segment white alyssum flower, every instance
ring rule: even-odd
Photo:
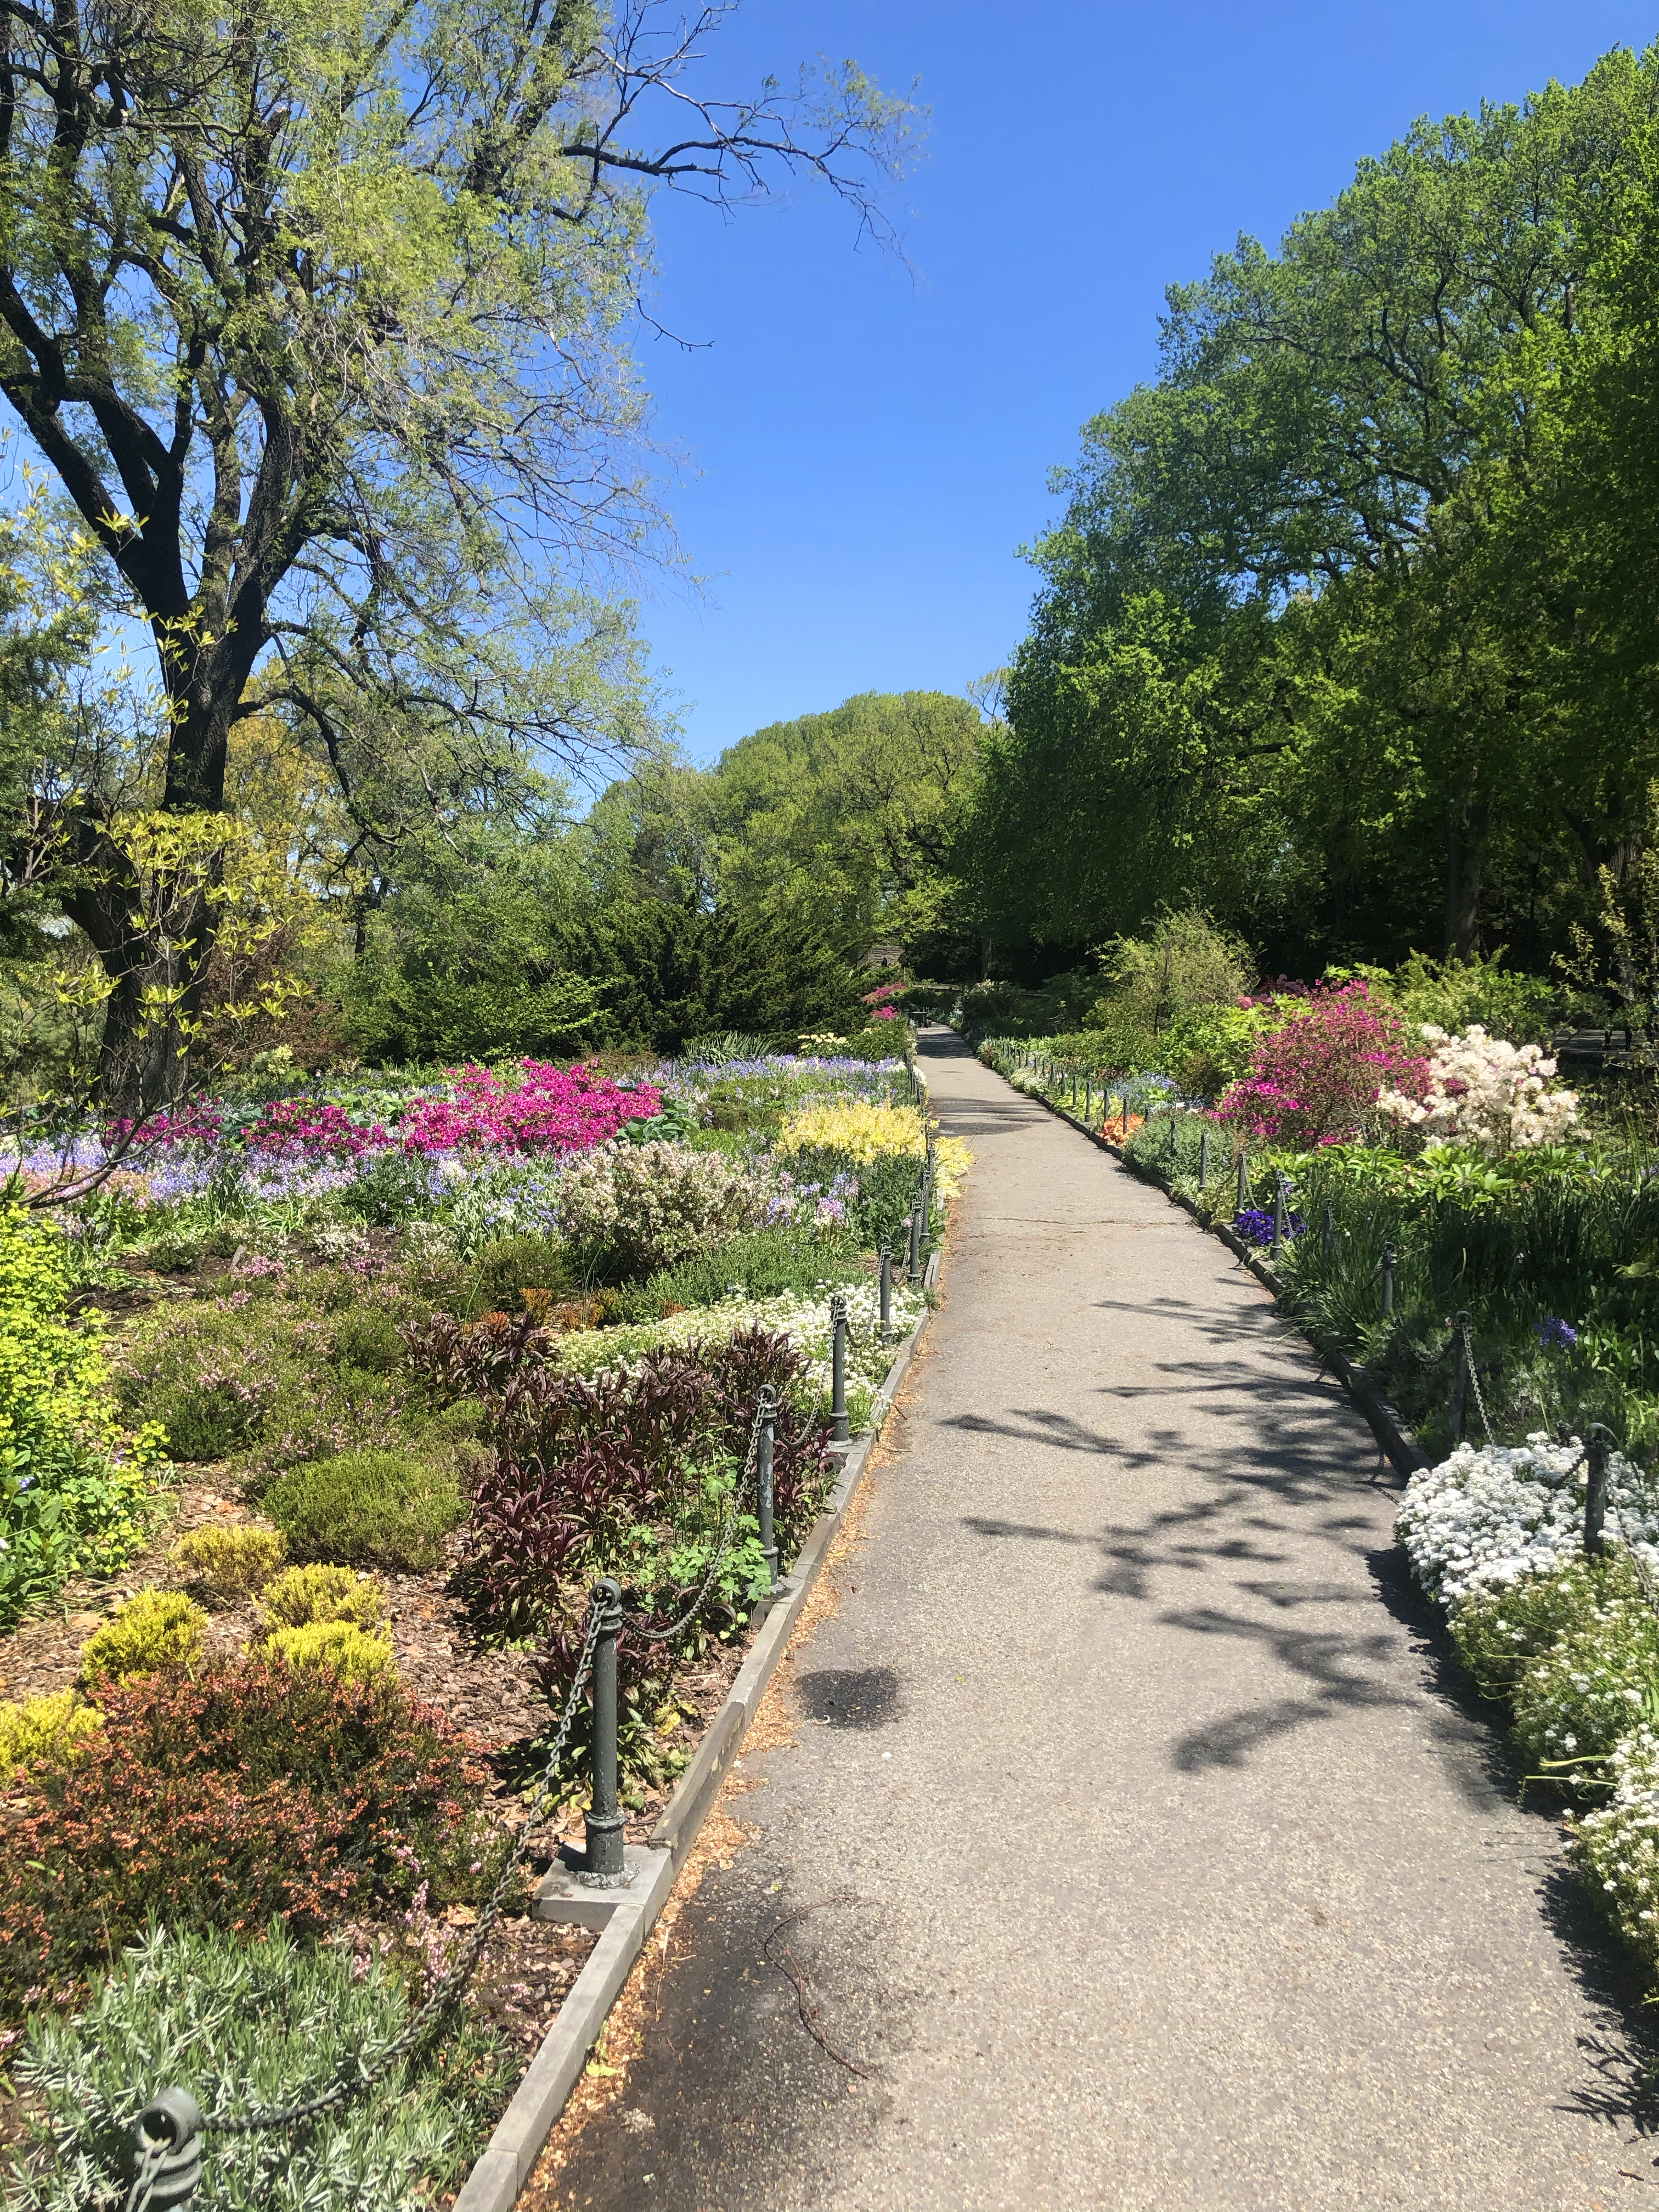
[[[1582,1550],[1586,1474],[1580,1441],[1555,1443],[1541,1431],[1517,1447],[1460,1445],[1444,1462],[1412,1476],[1396,1519],[1396,1534],[1425,1589],[1447,1604],[1478,1589],[1515,1582],[1528,1573],[1549,1572]],[[1659,1516],[1654,1496],[1629,1461],[1615,1451],[1609,1457],[1607,1540],[1637,1547],[1659,1573]]]

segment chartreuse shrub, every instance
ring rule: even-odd
[[[174,2081],[214,2084],[213,2106],[232,2112],[283,2106],[316,2095],[387,2049],[407,2024],[411,1999],[401,1978],[374,1956],[298,1942],[276,1920],[258,1941],[151,1926],[94,1984],[86,2005],[69,2020],[42,2010],[32,2016],[16,2072],[40,2100],[33,2136],[9,2183],[6,2203],[17,2212],[73,2212],[122,2201],[130,2179],[121,2153],[149,2085]],[[220,2212],[415,2212],[456,2179],[510,2084],[499,2045],[463,2015],[448,2016],[443,2033],[366,2091],[300,2130],[267,2130],[211,2138],[205,2154],[204,2200]]]
[[[238,1664],[192,1675],[169,1670],[100,1690],[104,1723],[69,1764],[33,1768],[6,1832],[7,1879],[0,1887],[0,2017],[14,2017],[33,2003],[70,2002],[88,1971],[105,1965],[155,1916],[174,1929],[242,1930],[280,1912],[293,1935],[321,1934],[337,1923],[408,1901],[424,1882],[434,1909],[483,1895],[501,1865],[505,1846],[475,1807],[489,1780],[466,1740],[408,1698],[389,1675],[349,1681],[325,1666],[296,1668],[256,1654]]]
[[[73,1689],[10,1702],[0,1702],[0,1782],[9,1783],[34,1762],[62,1763],[73,1757],[86,1738],[102,1725],[98,1711],[82,1700]]]
[[[126,1562],[142,1540],[160,1455],[160,1434],[149,1425],[132,1435],[123,1428],[110,1395],[106,1364],[93,1321],[73,1326],[62,1316],[67,1285],[60,1234],[17,1207],[0,1209],[0,1627],[10,1626],[27,1607],[50,1596],[72,1572],[108,1573]]]
[[[304,1627],[320,1623],[349,1623],[362,1629],[377,1628],[386,1617],[386,1594],[374,1577],[343,1565],[313,1565],[289,1568],[264,1588],[260,1603],[267,1622],[272,1629]]]
[[[399,1571],[422,1571],[442,1563],[444,1538],[462,1522],[465,1510],[453,1471],[433,1466],[410,1453],[387,1449],[352,1451],[302,1463],[276,1479],[261,1493],[261,1509],[283,1531],[291,1556],[300,1562],[320,1561]]]
[[[103,1623],[82,1645],[80,1655],[82,1680],[89,1686],[123,1681],[170,1668],[190,1668],[200,1660],[207,1616],[204,1609],[183,1593],[152,1588],[139,1591]]]
[[[279,1571],[285,1556],[285,1543],[279,1531],[248,1523],[209,1523],[185,1534],[173,1548],[173,1562],[215,1601],[232,1604],[260,1590]]]
[[[332,1620],[274,1629],[263,1639],[264,1652],[294,1668],[325,1668],[345,1681],[360,1682],[391,1675],[395,1663],[390,1636],[368,1632],[349,1620]]]

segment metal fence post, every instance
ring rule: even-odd
[[[1601,1552],[1608,1484],[1608,1449],[1612,1440],[1610,1432],[1602,1424],[1591,1424],[1586,1437],[1587,1478],[1583,1538],[1584,1553],[1592,1559]]]
[[[892,1258],[890,1243],[884,1242],[879,1248],[879,1302],[880,1328],[884,1342],[891,1335],[891,1306]]]
[[[847,1338],[848,1329],[845,1294],[838,1291],[831,1295],[830,1308],[832,1331],[831,1361],[831,1442],[844,1443],[851,1440],[846,1394]]]
[[[1330,1267],[1334,1255],[1335,1226],[1334,1202],[1328,1198],[1324,1202],[1322,1233],[1322,1262],[1326,1270]]]
[[[909,1279],[914,1283],[921,1273],[921,1220],[919,1204],[913,1204],[908,1221],[908,1271]]]
[[[592,1774],[591,1802],[586,1821],[586,1844],[582,1872],[590,1882],[615,1886],[625,1879],[624,1823],[619,1803],[617,1740],[618,1706],[617,1639],[622,1623],[621,1589],[615,1578],[603,1577],[595,1583],[592,1595],[597,1626],[592,1670]]]
[[[1200,1145],[1199,1178],[1200,1188],[1206,1188],[1210,1179],[1210,1126],[1207,1120],[1201,1125]]]
[[[187,2091],[170,2087],[161,2091],[138,2115],[131,2130],[131,2191],[126,2203],[142,2208],[173,2208],[188,2203],[201,2182],[203,2144],[200,2130],[204,2118],[198,2103]]]
[[[1247,1209],[1250,1194],[1248,1169],[1248,1154],[1241,1149],[1237,1164],[1236,1212],[1241,1216]]]
[[[1382,1249],[1381,1261],[1381,1282],[1382,1315],[1384,1319],[1389,1318],[1394,1311],[1395,1284],[1395,1280],[1397,1256],[1395,1247],[1386,1243]]]
[[[769,1589],[775,1589],[779,1577],[779,1552],[774,1533],[774,1492],[775,1423],[779,1403],[778,1393],[771,1385],[764,1385],[759,1394],[757,1406],[757,1514],[760,1547],[767,1564]]]
[[[1285,1237],[1285,1176],[1282,1171],[1276,1170],[1274,1173],[1274,1209],[1273,1228],[1272,1255],[1275,1261],[1279,1258]]]
[[[1451,1441],[1454,1446],[1462,1440],[1469,1373],[1470,1317],[1467,1310],[1459,1310],[1454,1317],[1455,1341],[1455,1359],[1450,1413]]]

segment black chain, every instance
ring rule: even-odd
[[[432,1987],[406,2026],[380,2055],[360,2069],[358,2075],[299,2104],[238,2116],[216,2113],[203,2119],[200,2132],[234,2136],[287,2128],[325,2112],[374,2085],[421,2042],[438,2019],[471,1980],[506,1901],[510,1883],[526,1854],[530,1838],[556,1794],[558,1772],[592,1664],[599,1631],[599,1610],[591,1601],[585,1638],[562,1714],[537,1795],[467,1942]],[[140,2181],[135,2181],[126,2212],[143,2212],[149,2191],[139,2195]]]

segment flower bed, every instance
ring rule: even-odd
[[[283,1100],[221,1100],[152,1125],[101,1183],[76,1198],[61,1172],[96,1168],[103,1138],[31,1157],[28,1175],[67,1194],[14,1232],[47,1289],[19,1304],[20,1397],[37,1414],[53,1374],[79,1390],[61,1432],[134,1493],[131,1512],[36,1572],[1,1661],[8,1860],[30,1868],[0,1914],[0,2010],[46,2022],[24,2069],[67,2127],[63,2083],[102,2064],[132,1979],[164,1970],[118,1960],[153,1913],[179,1942],[240,1941],[271,1915],[293,1939],[296,1990],[333,1945],[392,1960],[397,1989],[418,1987],[445,1915],[465,1917],[491,1878],[569,1679],[591,1582],[617,1574],[632,1611],[670,1620],[712,1571],[709,1600],[677,1643],[623,1649],[623,1791],[634,1836],[643,1837],[732,1673],[762,1577],[748,1450],[760,1385],[780,1389],[775,1526],[787,1563],[826,1487],[831,1292],[844,1287],[854,1313],[850,1412],[859,1425],[890,1354],[873,1330],[875,1244],[901,1236],[918,1183],[925,1125],[903,1064],[775,1056],[612,1078],[591,1070],[460,1070],[441,1085],[350,1085]],[[585,1795],[586,1744],[568,1751],[541,1864]],[[967,1158],[941,1143],[933,1234]],[[90,2025],[54,2045],[51,2026],[91,1997]],[[181,1500],[187,1533],[136,1552]],[[410,2109],[441,2114],[442,2084],[422,2076]],[[896,1334],[924,1308],[902,1283],[892,1303]],[[479,2050],[498,2049],[514,2006],[502,2000]],[[37,1610],[64,1577],[70,1625]]]

